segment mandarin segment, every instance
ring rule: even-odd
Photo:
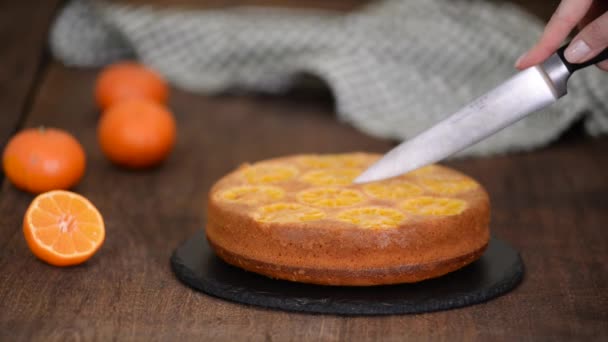
[[[295,177],[298,173],[296,168],[285,165],[255,165],[246,168],[242,173],[245,178],[250,184],[254,184],[277,183],[287,181]]]
[[[414,170],[407,173],[406,175],[414,176],[418,177],[422,177],[426,176],[433,175],[440,171],[440,168],[436,165],[432,164]]]
[[[400,208],[405,211],[415,214],[434,216],[448,216],[460,214],[467,206],[466,202],[458,199],[448,198],[426,197],[420,197],[409,199],[400,204]]]
[[[99,233],[99,228],[96,224],[84,223],[80,223],[79,226],[79,231],[86,237],[90,240],[94,242],[102,242],[104,237],[104,235]]]
[[[43,210],[49,213],[54,215],[58,215],[63,214],[61,210],[57,205],[53,198],[47,197],[49,198],[42,198],[40,201],[40,205],[39,207]]]
[[[464,178],[457,179],[425,179],[420,182],[428,189],[433,192],[444,195],[453,195],[463,193],[474,189],[478,187],[478,184],[474,181],[470,179]]]
[[[238,187],[230,188],[220,193],[220,198],[227,201],[248,204],[252,204],[265,203],[278,200],[284,197],[285,193],[281,188],[270,186],[240,186]]]
[[[73,214],[84,213],[90,211],[89,207],[88,207],[87,203],[81,201],[76,198],[71,198],[70,201],[69,212]]]
[[[295,203],[276,203],[270,205],[264,206],[258,209],[254,215],[254,217],[257,221],[266,222],[303,222],[319,220],[325,218],[325,213],[318,209]]]
[[[364,207],[360,208],[351,209],[341,212],[338,216],[339,220],[355,224],[356,225],[367,228],[389,228],[397,226],[407,217],[402,213],[392,208],[378,207]]]
[[[73,231],[72,233],[72,237],[77,252],[81,253],[93,248],[93,242],[94,240],[87,236],[83,233],[80,231]]]
[[[73,240],[71,236],[71,234],[58,234],[58,236],[57,240],[52,246],[53,250],[61,254],[67,255],[75,253],[75,249]]]
[[[423,189],[412,183],[400,180],[399,180],[385,182],[371,183],[364,186],[364,191],[369,195],[380,199],[393,200],[399,200],[421,195],[423,193]]]
[[[361,169],[347,168],[342,169],[338,169],[316,170],[303,175],[301,179],[305,182],[315,185],[347,185],[352,183],[352,182],[362,171]]]
[[[359,168],[368,166],[378,159],[378,156],[373,156],[361,154],[330,154],[328,155],[309,155],[298,158],[298,163],[303,166],[314,169],[341,168]]]
[[[358,190],[346,189],[334,187],[329,188],[315,188],[299,192],[297,195],[298,200],[304,203],[320,207],[343,207],[355,205],[364,201],[364,197]]]
[[[297,159],[298,163],[306,167],[316,169],[322,169],[334,167],[336,166],[335,160],[332,159],[328,156],[304,156]]]
[[[59,233],[59,229],[58,225],[51,225],[53,226],[42,227],[37,229],[36,233],[36,237],[44,244],[48,246],[50,246],[54,244],[58,237]]]
[[[32,215],[31,219],[33,224],[37,227],[47,227],[57,225],[57,218],[58,216],[42,209],[41,210],[35,211]]]

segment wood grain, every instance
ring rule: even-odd
[[[314,102],[274,98],[244,97],[207,97],[174,90],[171,105],[178,119],[179,138],[176,150],[162,167],[144,172],[124,171],[109,164],[100,153],[95,140],[97,113],[90,93],[96,71],[79,71],[52,64],[25,126],[45,125],[62,127],[74,133],[87,149],[89,166],[84,180],[75,190],[91,199],[103,214],[107,224],[107,241],[97,256],[81,267],[57,269],[38,262],[28,251],[21,233],[21,217],[31,197],[4,183],[0,200],[0,302],[4,308],[0,313],[1,339],[21,340],[80,338],[106,340],[113,338],[152,340],[185,339],[298,341],[303,340],[400,340],[405,339],[440,340],[469,339],[489,340],[584,339],[608,335],[607,295],[608,265],[608,202],[603,199],[608,191],[608,139],[588,140],[577,138],[540,151],[493,158],[452,161],[447,164],[473,176],[485,185],[493,201],[492,232],[521,250],[528,272],[523,284],[510,294],[484,304],[452,311],[412,316],[370,317],[353,318],[285,313],[225,302],[193,291],[180,284],[171,273],[168,260],[173,248],[205,224],[205,197],[212,182],[243,161],[301,152],[384,151],[391,144],[362,135],[334,118],[328,106]]]
[[[2,150],[9,137],[18,125],[23,113],[28,111],[28,104],[43,70],[47,59],[46,50],[46,40],[50,23],[60,4],[61,0],[36,1],[30,0],[22,1],[0,1],[0,40],[3,46],[0,50],[0,150]]]
[[[383,153],[392,143],[371,138],[336,120],[326,95],[300,93],[286,97],[238,96],[210,97],[173,90],[170,105],[177,117],[179,136],[175,151],[162,167],[142,172],[125,171],[108,163],[97,147],[95,132],[98,114],[91,94],[96,70],[67,69],[54,62],[46,67],[29,101],[14,89],[8,89],[10,96],[0,92],[3,114],[0,129],[9,132],[16,128],[14,119],[5,122],[4,113],[27,111],[23,126],[52,125],[71,131],[84,145],[89,160],[85,179],[74,190],[90,198],[105,216],[108,240],[97,255],[83,266],[64,269],[53,268],[36,260],[27,249],[21,230],[22,216],[33,196],[19,191],[4,180],[0,193],[0,341],[130,340],[310,341],[495,340],[603,340],[608,336],[608,200],[608,138],[590,139],[576,134],[540,151],[488,158],[451,161],[446,163],[477,178],[487,189],[493,203],[492,233],[520,249],[528,271],[524,281],[515,291],[487,303],[450,311],[411,316],[367,317],[347,317],[285,313],[230,303],[190,290],[176,280],[169,269],[169,257],[174,247],[204,225],[206,196],[211,183],[240,163],[281,155],[308,152],[335,152],[359,150]],[[10,25],[0,20],[0,32],[10,32],[9,50],[0,50],[1,87],[15,83],[25,90],[37,62],[21,52],[18,35],[40,25],[33,20],[15,20],[0,10],[0,19],[12,20]],[[27,73],[12,75],[18,65]]]

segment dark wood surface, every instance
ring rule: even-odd
[[[91,93],[97,70],[68,69],[55,62],[41,62],[15,44],[10,53],[0,49],[0,75],[9,75],[12,67],[5,57],[17,52],[32,60],[24,63],[26,70],[36,70],[35,64],[44,66],[39,81],[24,81],[11,97],[2,96],[3,115],[2,130],[8,132],[41,124],[69,129],[87,150],[88,164],[86,176],[74,190],[88,197],[104,215],[108,239],[97,255],[83,266],[62,269],[51,267],[36,260],[26,247],[21,228],[23,213],[33,196],[20,191],[4,180],[0,193],[0,340],[194,340],[267,340],[278,341],[321,340],[546,340],[600,340],[608,335],[608,138],[590,139],[573,133],[549,147],[534,152],[479,159],[453,161],[446,163],[475,177],[487,188],[493,202],[492,233],[520,249],[528,271],[524,281],[515,291],[484,304],[451,311],[411,316],[368,317],[346,317],[285,313],[230,303],[190,290],[175,279],[169,267],[169,256],[176,246],[204,225],[206,193],[216,179],[242,162],[298,152],[385,151],[392,143],[365,136],[335,119],[328,101],[312,101],[309,96],[284,97],[236,96],[211,97],[173,90],[170,104],[177,117],[179,134],[175,151],[162,167],[143,172],[130,172],[113,166],[103,158],[96,143],[95,132],[98,115]],[[2,25],[2,32],[13,32]],[[41,52],[39,45],[31,50]]]
[[[48,57],[45,47],[49,25],[57,10],[60,0],[51,0],[39,2],[35,0],[11,1],[0,1],[0,41],[2,45],[0,51],[0,149],[2,149],[9,136],[13,134],[16,127],[20,124],[21,114],[29,111],[29,104],[37,89],[37,85],[44,71]]]

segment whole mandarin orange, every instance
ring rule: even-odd
[[[97,103],[102,110],[106,109],[111,105],[128,99],[139,98],[146,98],[157,102],[161,104],[165,104],[167,100],[169,91],[166,83],[160,75],[151,69],[141,64],[134,62],[118,62],[107,67],[102,70],[97,79],[95,90],[95,95]]]
[[[142,168],[156,165],[164,160],[173,148],[176,136],[176,125],[172,113],[165,107],[153,101],[144,99],[133,99],[113,105],[104,112],[98,124],[98,140],[102,150],[106,157],[116,164],[132,168]]]
[[[21,131],[12,137],[5,148],[3,155],[3,166],[6,176],[16,187],[32,193],[39,193],[51,190],[70,188],[78,183],[84,174],[86,161],[85,153],[80,143],[70,134],[63,130],[52,128],[30,128]]]

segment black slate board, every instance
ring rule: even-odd
[[[172,268],[178,279],[195,289],[217,297],[240,303],[288,311],[347,315],[378,315],[419,313],[451,309],[481,303],[503,294],[515,288],[523,278],[524,266],[518,252],[501,240],[492,238],[484,255],[477,261],[459,270],[438,278],[412,284],[391,285],[366,287],[338,287],[304,284],[272,279],[242,270],[225,263],[214,254],[201,230],[177,248],[174,252],[171,259]]]

